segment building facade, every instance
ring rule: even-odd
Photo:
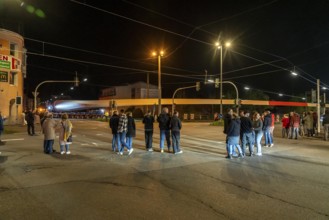
[[[0,29],[0,111],[2,112],[2,116],[6,117],[5,124],[16,124],[21,123],[23,119],[22,115],[23,111],[23,97],[24,79],[26,76],[26,50],[24,46],[24,40],[22,36],[14,32],[4,29]]]
[[[157,86],[151,84],[147,85],[147,83],[143,82],[139,82],[135,83],[122,86],[118,86],[107,88],[102,90],[99,98],[100,100],[111,99],[126,99],[157,98],[158,96],[158,90]]]

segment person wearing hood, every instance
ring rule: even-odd
[[[233,113],[231,122],[228,127],[227,130],[227,148],[228,154],[226,157],[226,158],[231,159],[234,151],[235,151],[235,148],[237,148],[239,153],[239,157],[242,158],[244,157],[242,153],[242,150],[239,144],[240,134],[241,126],[241,122],[239,116],[238,117],[237,113]]]

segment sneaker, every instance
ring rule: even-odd
[[[256,153],[257,156],[262,156],[262,153]]]
[[[239,154],[238,158],[239,157],[240,158],[244,158],[244,154]]]
[[[165,152],[163,151],[165,150],[161,149],[161,153]]]
[[[133,152],[133,148],[132,147],[129,151],[128,149],[128,155],[129,155]]]
[[[273,147],[274,146],[273,142],[269,147]]]
[[[65,154],[65,151],[61,151],[60,153],[61,155]]]
[[[123,155],[123,152],[117,152],[118,155]]]
[[[183,152],[181,149],[180,151],[175,153],[176,154],[182,154]]]
[[[153,152],[153,150],[154,149],[150,148],[146,150],[149,152]]]
[[[67,155],[72,153],[69,151],[66,152]]]

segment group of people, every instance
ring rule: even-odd
[[[118,152],[118,154],[123,155],[124,149],[126,146],[129,156],[133,151],[133,146],[132,148],[133,139],[136,135],[136,129],[135,122],[132,116],[132,112],[125,113],[125,111],[121,110],[118,116],[118,111],[114,111],[112,117],[110,118],[109,125],[112,131],[112,149],[114,152]],[[160,152],[163,153],[164,149],[165,141],[167,145],[168,152],[171,152],[171,145],[173,149],[173,153],[178,154],[184,153],[180,148],[180,131],[182,127],[181,120],[178,118],[179,114],[176,110],[173,114],[171,118],[168,108],[165,107],[157,118],[157,122],[159,123],[160,133]],[[145,142],[146,150],[150,152],[153,151],[153,132],[155,119],[149,110],[144,117],[142,121],[144,125]]]
[[[226,146],[227,154],[226,158],[231,159],[236,156],[243,158],[246,156],[247,145],[249,149],[249,156],[262,156],[262,146],[261,142],[263,135],[265,138],[265,147],[273,147],[274,145],[273,141],[274,119],[274,115],[268,110],[264,111],[261,116],[259,112],[254,112],[251,118],[248,112],[240,109],[239,115],[231,109],[228,110],[224,117],[224,131],[223,131],[226,135]],[[254,146],[256,146],[256,152],[254,152]],[[239,150],[237,154],[235,149]],[[242,146],[240,146],[240,141]]]
[[[282,125],[282,138],[298,139],[299,136],[306,136],[310,137],[316,135],[317,127],[317,123],[318,117],[316,113],[316,112],[309,111],[307,112],[303,112],[300,116],[299,114],[295,112],[291,112],[288,114],[284,114],[282,120],[281,119]],[[327,112],[324,116],[328,114]],[[324,120],[324,124],[326,123]]]
[[[72,144],[72,129],[73,127],[71,122],[68,118],[68,114],[62,114],[60,122],[53,119],[53,114],[51,113],[45,113],[43,118],[41,120],[42,131],[44,135],[44,143],[43,147],[44,149],[44,153],[49,154],[50,154],[56,151],[53,148],[54,143],[56,136],[56,131],[60,132],[59,133],[59,136],[60,154],[70,154],[70,144]]]

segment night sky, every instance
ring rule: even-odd
[[[39,88],[41,99],[49,99],[50,95],[67,94],[76,99],[97,99],[101,88],[146,80],[149,71],[151,83],[157,84],[157,59],[151,57],[151,51],[163,49],[166,53],[162,60],[162,73],[163,97],[170,97],[176,88],[193,85],[197,81],[204,81],[205,70],[211,75],[218,77],[220,69],[220,56],[213,43],[219,40],[223,42],[229,41],[233,44],[231,48],[223,50],[223,80],[230,80],[237,84],[241,91],[247,85],[255,91],[263,91],[275,100],[303,97],[306,91],[316,88],[314,82],[319,78],[324,86],[329,85],[329,0],[310,1],[304,0],[275,0],[271,1],[259,0],[206,1],[168,0],[110,0],[106,1],[84,0],[72,1],[68,0],[28,1],[0,0],[0,28],[8,29],[19,33],[24,37],[28,55],[27,77],[25,81],[26,91],[30,97],[37,84],[45,80],[72,80],[76,70],[80,79],[87,77],[89,81],[70,91],[71,84],[48,84]],[[192,93],[190,98],[197,97],[211,97],[220,92],[211,85],[205,85],[198,94]],[[224,92],[232,89],[227,85],[223,85]],[[300,76],[292,76],[290,72],[295,70]],[[278,92],[289,96],[279,97]],[[249,98],[241,92],[245,99]]]

